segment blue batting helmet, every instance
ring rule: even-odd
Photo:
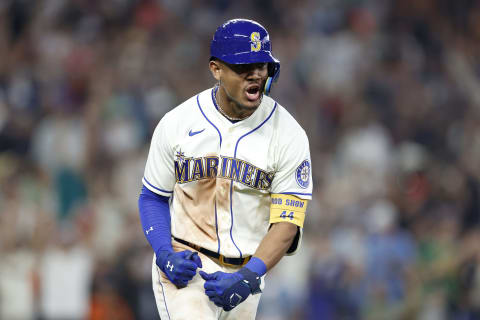
[[[230,64],[268,63],[268,78],[264,90],[267,96],[271,87],[272,81],[276,81],[279,75],[280,67],[280,61],[273,56],[268,31],[261,25],[254,21],[246,19],[232,19],[221,25],[216,31],[211,42],[210,50],[211,58],[216,58]]]

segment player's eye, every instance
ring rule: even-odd
[[[253,69],[255,69],[266,70],[268,66],[268,63],[255,63],[257,64],[253,64]]]
[[[227,64],[228,67],[236,73],[238,74],[242,74],[246,73],[251,72],[256,69],[262,69],[262,70],[266,69],[268,64],[266,63],[255,63],[251,64]]]

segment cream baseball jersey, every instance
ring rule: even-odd
[[[307,201],[295,201],[291,199],[311,199],[312,191],[311,163],[308,140],[305,132],[291,115],[281,106],[268,96],[264,96],[260,106],[250,117],[233,124],[219,113],[214,97],[216,87],[204,91],[186,101],[166,114],[159,123],[153,135],[143,180],[143,184],[151,191],[170,198],[171,235],[228,257],[245,257],[253,254],[267,232],[271,222],[286,221],[302,226],[304,217],[295,211],[295,207],[302,206]],[[293,210],[279,211],[278,217],[271,219],[271,206],[280,204],[286,209],[289,205]]]

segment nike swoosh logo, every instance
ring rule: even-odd
[[[200,133],[204,131],[205,129],[198,131],[194,131],[190,130],[189,132],[189,136],[193,136]]]

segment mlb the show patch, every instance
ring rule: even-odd
[[[297,197],[293,195],[283,194],[271,194],[270,216],[269,223],[285,222],[289,222],[299,226],[299,227],[303,228],[307,206],[308,201]]]
[[[310,174],[311,166],[309,160],[304,160],[297,168],[295,172],[295,176],[297,183],[300,187],[304,189],[308,187],[310,182]]]

